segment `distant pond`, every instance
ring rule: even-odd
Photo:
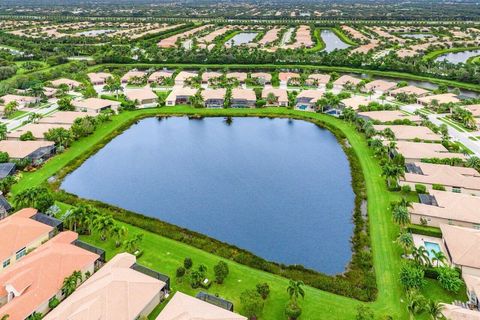
[[[256,32],[242,32],[235,35],[229,40],[224,44],[227,46],[238,46],[250,43],[254,40],[258,33]]]
[[[332,30],[322,30],[321,33],[321,37],[325,44],[325,48],[322,50],[328,53],[329,53],[335,50],[339,50],[347,48],[351,46],[341,40]]]
[[[212,237],[250,251],[266,259],[286,264],[300,264],[328,274],[342,273],[351,258],[350,238],[353,232],[352,213],[355,205],[348,160],[340,145],[332,133],[311,123],[297,120],[257,118],[233,118],[231,124],[223,118],[207,118],[200,120],[190,120],[184,116],[163,119],[151,118],[142,120],[114,139],[64,179],[61,188],[80,197],[98,200],[144,214]]]
[[[480,54],[480,49],[476,50],[469,50],[457,52],[452,52],[444,54],[435,59],[437,60],[435,61],[447,61],[455,64],[460,63],[466,63],[468,59],[472,57],[479,56]]]

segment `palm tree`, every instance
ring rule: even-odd
[[[0,320],[8,320],[9,316],[8,314],[4,315],[0,318]]]
[[[305,295],[304,289],[301,287],[304,285],[303,281],[300,281],[290,280],[289,285],[287,288],[287,291],[289,295],[291,300],[296,301],[299,297],[300,295],[303,299]]]
[[[95,218],[93,227],[96,231],[100,232],[101,240],[105,241],[107,237],[107,235],[111,230],[114,225],[114,221],[112,216],[110,215],[99,215]]]
[[[34,112],[29,114],[28,121],[32,123],[37,123],[42,117],[42,115],[38,113],[37,113]]]
[[[410,223],[410,215],[406,207],[398,205],[396,205],[393,209],[392,211],[393,219],[395,222],[401,226],[405,226]]]
[[[437,268],[440,264],[444,264],[447,258],[446,258],[445,254],[441,251],[430,250],[432,251],[433,256],[431,260],[432,264],[435,264]]]
[[[397,242],[403,249],[406,256],[408,253],[414,245],[413,238],[410,232],[402,231],[397,238]]]
[[[42,314],[37,312],[33,312],[30,316],[27,317],[27,320],[40,320],[44,317],[43,316]]]
[[[106,80],[106,83],[104,87],[104,90],[110,92],[115,93],[116,98],[118,98],[119,92],[123,90],[120,79],[117,77],[114,78],[110,77]]]
[[[11,115],[17,111],[18,107],[18,102],[14,101],[12,101],[5,105],[4,110],[4,115],[7,117],[11,116]]]
[[[124,241],[125,250],[133,254],[134,253],[138,251],[139,251],[139,245],[140,243],[143,239],[143,234],[136,234],[134,237],[128,240]]]
[[[62,287],[62,293],[67,297],[73,293],[77,287],[78,279],[77,277],[72,274],[64,279]]]
[[[414,259],[415,262],[420,265],[427,265],[427,266],[431,265],[430,258],[428,252],[424,246],[419,246],[421,247],[415,248],[413,250],[412,255]]]
[[[480,158],[476,156],[472,156],[467,160],[466,165],[468,167],[473,168],[477,170],[479,170],[480,168]]]
[[[124,238],[127,234],[128,230],[127,229],[124,225],[121,225],[115,224],[112,229],[111,231],[111,235],[115,240],[115,245],[117,248],[120,247],[122,238]]]
[[[38,196],[44,192],[44,188],[38,187],[33,187],[24,190],[17,194],[14,200],[15,206],[18,208],[34,207]]]
[[[404,172],[405,172],[403,167],[389,163],[386,163],[382,168],[382,174],[387,180],[387,184],[389,188],[393,185],[397,185],[397,182],[399,178],[404,176]]]
[[[76,280],[78,284],[78,282],[82,283],[83,281],[83,275],[81,271],[74,271],[72,274],[72,275]]]
[[[425,304],[425,309],[432,320],[437,320],[444,319],[444,317],[442,313],[443,308],[444,309],[443,305],[435,301],[431,300],[430,299],[426,305]]]
[[[415,319],[415,316],[423,311],[424,307],[423,297],[415,290],[411,290],[407,292],[406,300],[407,302],[407,309],[409,313],[410,319],[413,320]]]
[[[403,198],[399,201],[398,205],[403,206],[407,208],[411,208],[412,206],[412,202],[405,198],[405,197],[401,197]]]

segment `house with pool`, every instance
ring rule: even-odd
[[[436,190],[432,190],[427,194],[419,194],[419,203],[412,203],[412,207],[409,209],[411,220],[413,224],[424,225],[435,227],[440,227],[441,224],[445,224],[477,229],[480,229],[480,197],[466,194],[441,191]]]
[[[399,185],[402,186],[408,185],[414,190],[416,184],[423,185],[429,190],[433,190],[433,185],[440,185],[444,187],[447,192],[463,193],[471,195],[480,196],[480,175],[474,168],[461,167],[457,167],[446,165],[418,162],[413,163],[407,163],[405,167],[405,175],[399,179]]]
[[[233,88],[231,94],[231,107],[234,108],[254,108],[256,103],[256,95],[254,91],[255,90],[249,89],[237,88]]]
[[[309,89],[311,90],[304,90],[299,93],[296,98],[295,105],[295,109],[305,111],[310,111],[312,112],[316,110],[316,105],[317,101],[323,97],[324,92],[319,90],[315,90]]]
[[[225,88],[220,88],[216,89],[206,89],[202,91],[201,92],[202,97],[206,108],[223,108],[225,100],[226,90]]]

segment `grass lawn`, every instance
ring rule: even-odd
[[[14,112],[7,117],[7,119],[13,119],[18,118],[23,116],[28,113],[25,111],[18,110]]]
[[[314,31],[313,38],[314,38],[315,46],[311,47],[312,48],[305,49],[305,52],[310,53],[320,51],[324,49],[326,45],[321,36],[321,31],[324,30],[320,28],[316,28]]]
[[[153,109],[146,109],[122,113],[109,122],[99,127],[94,134],[74,143],[66,152],[51,159],[35,172],[23,174],[23,179],[12,188],[13,195],[28,187],[40,184],[98,143],[104,143],[103,139],[121,128],[123,124],[143,115],[171,115],[194,114],[209,116],[261,115],[294,116],[320,120],[335,126],[344,132],[350,144],[357,154],[366,179],[371,238],[378,291],[378,300],[369,304],[378,316],[392,315],[396,319],[407,319],[405,304],[402,299],[403,291],[398,278],[401,265],[401,250],[394,241],[398,233],[398,228],[392,221],[389,202],[400,199],[400,194],[389,192],[381,175],[381,169],[367,145],[364,137],[356,132],[353,126],[341,120],[326,115],[290,110],[282,108],[250,109],[196,109],[178,106]],[[141,264],[171,276],[173,288],[192,294],[197,291],[190,288],[188,284],[177,281],[174,276],[176,268],[181,265],[184,257],[191,257],[196,265],[203,263],[208,267],[208,275],[212,278],[213,265],[220,261],[219,257],[176,241],[127,225],[130,236],[141,232],[145,234],[142,246],[144,253],[139,260]],[[283,311],[288,298],[286,291],[288,279],[229,261],[230,275],[222,286],[214,284],[208,292],[218,294],[232,301],[238,306],[240,293],[246,289],[253,288],[258,282],[268,282],[271,287],[271,295],[266,303],[262,319],[284,319]],[[357,307],[362,302],[307,287],[305,299],[302,303],[304,312],[301,319],[354,319]],[[81,238],[95,245],[105,248],[109,258],[119,251],[110,241],[103,242],[95,236]],[[444,301],[450,301],[451,297],[443,292],[433,280],[429,285],[432,297]]]
[[[479,46],[476,46],[472,47],[465,47],[453,48],[436,50],[424,55],[422,59],[426,61],[435,59],[441,55],[448,53],[452,53],[459,52],[475,50],[480,49],[480,47]]]

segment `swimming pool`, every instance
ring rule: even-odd
[[[434,252],[441,252],[440,244],[431,242],[425,241],[424,240],[425,248],[427,249],[429,257],[431,260],[434,256]]]

